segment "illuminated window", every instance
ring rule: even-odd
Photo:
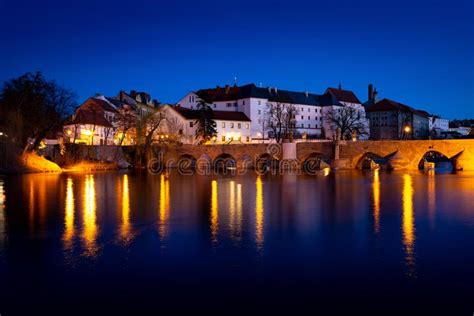
[[[225,136],[222,136],[222,141],[225,142],[226,138]]]

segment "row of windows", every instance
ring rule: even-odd
[[[228,126],[231,128],[235,128],[235,126],[236,126],[234,122],[230,122]],[[226,128],[226,122],[221,122],[221,126],[222,128]],[[249,129],[250,128],[250,124],[249,123],[245,123],[245,129]],[[237,123],[237,128],[240,129],[242,128],[242,123]],[[190,121],[189,124],[190,127],[194,127],[194,121]]]
[[[320,128],[322,127],[317,125],[319,124],[315,124],[313,128]],[[300,128],[305,128],[305,125],[306,124],[302,124],[301,123]],[[306,128],[312,128],[311,125],[312,124],[307,124],[307,127]]]
[[[242,137],[241,136],[237,137],[230,137],[222,136],[221,138],[222,142],[228,141],[235,140],[241,141],[242,139]],[[246,136],[246,142],[250,142],[250,137]]]
[[[321,122],[322,121],[322,117],[317,118],[319,117],[314,117],[314,120],[318,120],[318,118]],[[301,119],[302,120],[306,119],[305,118],[302,114]],[[311,120],[311,117],[309,116],[306,118],[309,120]]]

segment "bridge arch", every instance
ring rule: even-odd
[[[255,168],[260,172],[264,172],[270,170],[274,170],[279,168],[279,158],[274,155],[269,154],[271,153],[264,153],[259,155],[256,159],[255,164]]]
[[[225,172],[228,170],[235,170],[237,166],[237,161],[231,154],[227,153],[221,153],[214,159],[213,164],[214,170],[218,172]]]
[[[450,157],[443,153],[437,150],[429,150],[424,152],[424,153],[418,161],[418,169],[425,170],[432,169],[443,169],[447,171],[452,171],[454,168],[454,156]]]
[[[386,155],[385,157],[373,152],[365,152],[359,159],[356,163],[355,166],[356,169],[372,169],[375,167],[380,167],[388,162],[388,158]]]
[[[302,167],[304,172],[308,174],[314,174],[318,173],[316,171],[326,168],[330,166],[330,159],[326,156],[323,154],[319,152],[313,152],[306,156],[302,162]]]

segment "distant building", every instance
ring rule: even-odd
[[[212,107],[214,111],[233,112],[242,113],[251,120],[250,137],[252,141],[259,141],[271,137],[271,132],[266,125],[268,121],[267,113],[269,106],[281,104],[288,105],[295,109],[292,120],[294,125],[295,137],[322,137],[331,139],[336,129],[334,125],[324,120],[324,113],[332,109],[347,106],[356,108],[361,114],[361,118],[368,127],[364,108],[353,92],[339,88],[328,88],[322,95],[305,92],[299,92],[283,90],[272,87],[257,87],[254,83],[241,86],[229,86],[193,91],[184,96],[177,104],[180,108],[196,109],[200,98]]]
[[[429,126],[430,136],[437,137],[441,137],[443,133],[449,131],[449,120],[436,115],[432,115],[428,117],[429,121]]]
[[[469,135],[471,131],[474,128],[470,127],[462,126],[459,126],[455,127],[449,127],[449,132],[452,132],[457,133],[461,136],[465,136]]]
[[[427,112],[416,110],[411,107],[395,101],[387,99],[383,99],[379,101],[371,101],[371,103],[366,103],[366,112],[368,113],[370,124],[370,133],[371,139],[379,140],[382,139],[427,139],[429,136],[429,121]]]
[[[138,92],[132,89],[129,94],[124,91],[119,91],[118,95],[114,99],[125,103],[133,106],[135,110],[137,115],[143,117],[143,116],[151,114],[157,110],[160,104],[157,100],[151,98],[149,93],[143,92]]]

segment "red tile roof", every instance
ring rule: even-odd
[[[99,126],[112,127],[111,123],[105,118],[104,113],[105,111],[109,112],[118,113],[118,111],[107,102],[103,100],[95,98],[89,98],[82,104],[78,107],[75,114],[69,124],[86,124],[95,125]]]
[[[394,110],[403,112],[407,112],[419,115],[424,117],[428,117],[428,113],[424,111],[415,110],[415,109],[407,105],[388,99],[384,99],[374,104],[367,107],[366,111],[370,112],[381,111],[394,111]]]
[[[246,121],[250,122],[251,121],[243,112],[223,111],[213,111],[213,117],[211,117],[215,120],[234,121]],[[193,110],[185,108],[177,107],[173,107],[177,112],[187,119],[198,119],[199,117],[199,111],[197,110]]]
[[[74,117],[71,123],[72,124],[87,124],[99,126],[109,127],[113,127],[109,121],[104,117],[103,112],[97,112],[85,109],[82,109],[77,112]]]
[[[360,101],[352,91],[335,88],[328,88],[327,91],[328,92],[334,96],[338,101],[342,102],[357,103],[361,104],[361,102]]]

